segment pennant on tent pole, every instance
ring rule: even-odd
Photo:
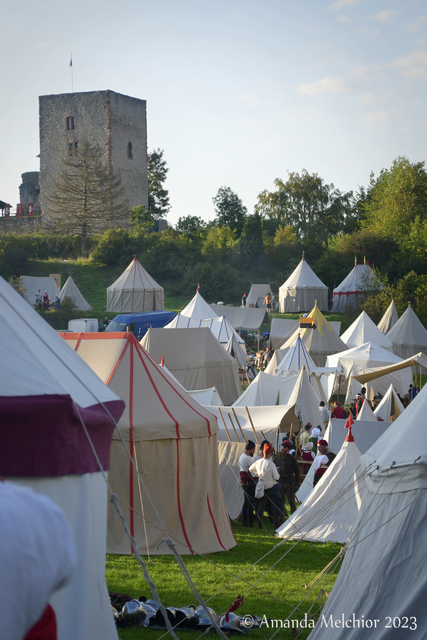
[[[200,287],[198,282],[197,284],[196,293],[199,292]]]

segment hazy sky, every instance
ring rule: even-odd
[[[74,92],[109,89],[147,101],[148,149],[161,148],[170,170],[166,184],[172,208],[167,220],[174,225],[180,216],[197,215],[206,220],[215,217],[212,200],[220,186],[227,186],[237,193],[252,214],[259,192],[273,189],[276,177],[286,180],[288,171],[315,173],[341,190],[354,190],[369,183],[369,172],[388,168],[399,154],[406,156],[413,162],[426,160],[427,141],[426,112],[427,84],[427,7],[425,0],[256,0],[0,0],[0,22],[2,26],[0,76],[0,199],[17,205],[22,172],[39,170],[38,96],[71,92],[70,53],[73,57]]]

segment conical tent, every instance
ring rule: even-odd
[[[343,312],[349,307],[354,307],[365,301],[367,296],[373,291],[381,288],[379,281],[368,264],[360,265],[356,264],[348,275],[339,286],[333,290],[332,312]]]
[[[344,442],[340,451],[327,471],[316,485],[303,503],[276,532],[280,538],[289,539],[301,539],[316,542],[333,542],[345,544],[354,531],[355,525],[361,506],[366,487],[361,469],[360,457],[361,455],[351,435],[351,440]]]
[[[46,277],[22,276],[20,277],[21,283],[24,288],[24,297],[30,305],[35,306],[35,295],[39,288],[42,296],[47,291],[51,304],[54,300],[55,296],[59,293],[59,289],[55,277]]]
[[[228,342],[224,346],[224,348],[231,356],[235,358],[240,368],[245,368],[247,360],[246,351],[246,346],[243,341],[243,349],[238,335],[235,333],[230,336]]]
[[[293,313],[307,311],[312,308],[316,300],[320,309],[324,311],[328,311],[328,289],[315,274],[303,258],[297,267],[285,282],[279,289],[279,301],[280,313]]]
[[[297,328],[289,339],[285,343],[281,349],[285,349],[293,345],[299,335],[304,345],[314,362],[319,367],[325,366],[327,356],[337,353],[346,349],[346,345],[336,333],[324,317],[318,306],[316,300],[314,307],[307,317],[314,319],[316,327],[315,329],[307,328],[302,329]]]
[[[198,328],[168,329],[150,328],[140,343],[158,363],[164,357],[166,366],[187,390],[196,390],[208,388],[214,386],[218,389],[220,396],[226,405],[231,405],[241,394],[241,388],[239,378],[237,361],[226,352],[207,327]]]
[[[192,299],[180,313],[181,316],[185,316],[199,319],[204,318],[215,318],[219,316],[215,313],[210,306],[204,299],[198,291]]]
[[[390,329],[395,325],[399,318],[397,310],[393,299],[389,306],[378,324],[378,328],[382,333],[387,334]]]
[[[367,342],[373,343],[387,350],[391,351],[393,350],[393,346],[387,336],[385,336],[369,317],[365,311],[363,311],[358,317],[341,336],[341,339],[349,348],[358,346]]]
[[[286,378],[282,378],[267,374],[261,370],[256,377],[237,400],[233,404],[234,407],[259,406],[287,405],[291,396],[299,375],[295,373]]]
[[[365,422],[370,421],[375,422],[376,418],[367,400],[365,400],[357,416],[356,421],[363,421]]]
[[[248,308],[251,304],[256,308],[264,308],[267,306],[264,302],[265,298],[268,293],[272,293],[270,283],[266,284],[252,284],[249,293],[247,297],[246,305]]]
[[[240,349],[246,360],[246,348],[244,340],[239,336],[224,316],[213,318],[199,319],[193,316],[189,317],[178,313],[164,328],[166,329],[177,328],[194,328],[207,327],[219,342],[224,346],[228,343],[231,337],[234,337],[235,341],[240,345]]]
[[[306,349],[299,335],[295,342],[286,353],[284,358],[281,360],[276,369],[275,375],[287,374],[287,372],[299,372],[304,365],[309,372],[316,367],[316,366]]]
[[[390,330],[387,335],[393,346],[393,352],[400,357],[404,359],[408,358],[419,352],[423,352],[427,356],[427,330],[418,318],[410,305],[396,323]]]
[[[320,401],[322,398],[310,380],[309,372],[303,367],[299,375],[293,391],[288,402],[289,405],[296,405],[296,414],[302,423],[305,424],[309,422],[313,425],[317,425],[320,421],[319,406]]]
[[[216,433],[218,429],[215,419],[172,380],[143,349],[131,333],[77,334],[63,333],[64,339],[117,395],[126,400],[127,408],[120,421],[118,427],[141,476],[141,482],[131,464],[119,434],[113,436],[109,482],[119,499],[140,554],[168,554],[172,552],[166,544],[160,544],[166,533],[173,539],[180,554],[207,553],[226,550],[235,545],[225,508],[220,484]],[[120,554],[132,552],[128,538],[124,534],[122,524],[114,509],[109,508],[107,552]]]
[[[3,479],[28,487],[50,498],[63,510],[67,518],[77,552],[77,564],[69,584],[54,594],[50,602],[55,611],[58,625],[58,637],[62,640],[117,640],[117,633],[111,611],[105,579],[107,488],[103,475],[109,468],[110,449],[115,420],[119,420],[125,405],[64,342],[50,326],[0,277],[0,352],[3,360],[0,369],[0,468]],[[91,447],[92,442],[103,469],[100,469]]]
[[[427,413],[427,388],[426,386],[403,413],[361,458],[367,488],[354,532],[346,548],[343,564],[317,624],[310,636],[310,640],[325,640],[325,622],[329,623],[327,637],[336,640],[358,640],[366,635],[365,628],[374,640],[389,640],[397,635],[423,640],[427,626],[427,612],[424,595],[427,590],[427,575],[425,569],[425,550],[422,542],[427,535],[427,441],[425,435],[425,417]],[[402,632],[394,630],[403,624],[405,628]],[[339,625],[329,622],[340,621]]]
[[[62,303],[65,297],[71,298],[74,302],[78,310],[84,311],[93,309],[87,302],[81,293],[74,281],[70,275],[60,292],[59,298]]]
[[[130,264],[114,283],[107,288],[107,304],[106,311],[118,313],[131,313],[144,312],[156,310],[164,310],[164,289],[146,272],[135,256]]]
[[[374,412],[375,418],[380,418],[384,421],[388,421],[393,422],[397,419],[404,410],[404,408],[397,394],[392,385],[391,384],[386,393],[377,407]]]

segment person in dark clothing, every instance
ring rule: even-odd
[[[245,447],[245,452],[239,457],[240,479],[244,494],[244,502],[242,511],[243,527],[252,527],[254,520],[255,496],[256,481],[250,473],[249,468],[253,462],[253,457],[255,450],[255,442],[248,440]]]
[[[296,511],[295,494],[299,487],[300,481],[300,474],[298,462],[294,456],[289,453],[293,445],[287,440],[282,442],[280,454],[278,454],[274,457],[273,461],[278,469],[280,478],[280,493],[283,504],[283,513],[285,517],[287,517],[287,513],[285,505],[285,499],[287,496],[292,514]]]
[[[331,412],[331,418],[343,419],[347,417],[345,409],[340,405],[338,401],[334,401],[334,407]]]

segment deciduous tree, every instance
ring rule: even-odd
[[[238,237],[240,236],[244,225],[247,212],[247,208],[243,204],[241,198],[228,187],[221,187],[213,199],[216,215],[216,221],[219,227],[223,227],[227,226],[236,231]]]
[[[170,209],[169,196],[168,191],[163,187],[166,180],[169,169],[163,157],[164,150],[157,149],[148,153],[148,208],[155,220],[166,217]]]

